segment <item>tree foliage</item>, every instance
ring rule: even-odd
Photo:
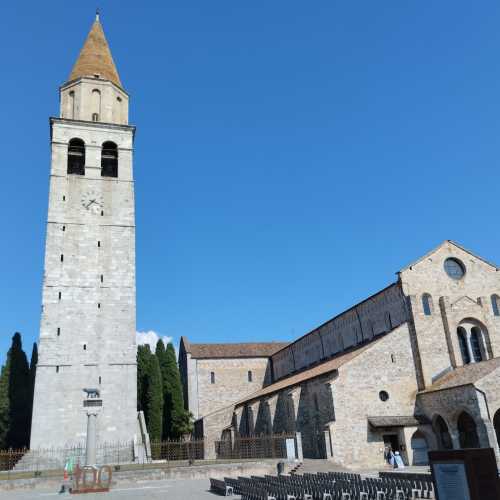
[[[12,344],[8,354],[10,361],[9,391],[10,417],[10,424],[7,437],[9,447],[18,448],[27,447],[29,443],[31,396],[30,371],[26,355],[22,349],[21,334],[15,333],[12,340]]]
[[[151,441],[160,441],[162,437],[162,427],[164,402],[163,398],[162,377],[159,362],[156,355],[151,354],[149,358],[148,369],[148,374],[149,378],[148,382],[148,386],[146,394],[146,402],[148,419],[146,421]]]
[[[33,409],[34,393],[35,387],[36,369],[38,361],[38,351],[37,344],[36,341],[33,345],[30,363],[29,370],[30,391],[30,395],[29,426],[29,436],[31,432],[32,415]]]
[[[7,436],[10,426],[10,415],[9,392],[10,364],[9,356],[7,357],[5,365],[2,366],[0,376],[0,449],[4,449],[8,448]]]
[[[148,383],[149,379],[148,370],[149,357],[152,355],[148,344],[143,345],[139,345],[137,353],[137,409],[144,412],[145,418],[146,418],[147,409],[146,400],[146,395],[148,388]]]
[[[26,355],[22,349],[22,342],[20,333],[15,333],[12,339],[12,343],[6,357],[6,361],[0,372],[0,448],[21,448],[29,446],[29,439],[31,422],[32,392],[30,378],[30,370]]]

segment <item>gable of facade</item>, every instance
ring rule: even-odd
[[[495,266],[451,241],[445,241],[430,253],[399,272],[401,287],[411,306],[412,318],[415,330],[415,342],[421,368],[418,374],[420,389],[431,386],[435,380],[448,370],[469,363],[490,359],[500,353],[500,317],[497,299],[500,294],[500,273]]]

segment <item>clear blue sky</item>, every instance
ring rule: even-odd
[[[500,3],[493,1],[442,0],[433,2],[391,0],[377,1],[285,1],[185,0],[149,2],[100,1],[101,17],[123,84],[131,95],[131,122],[137,125],[135,160],[137,211],[137,327],[178,339],[182,334],[197,342],[258,341],[292,339],[395,280],[395,272],[445,239],[454,239],[488,259],[500,263],[499,203],[500,123]],[[1,165],[0,200],[0,360],[16,330],[21,332],[28,351],[38,335],[49,168],[49,116],[58,114],[58,88],[67,78],[94,18],[93,3],[59,1],[4,2],[0,22],[2,120],[0,124]]]

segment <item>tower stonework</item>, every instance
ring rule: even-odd
[[[51,169],[39,346],[30,449],[72,445],[85,442],[89,407],[84,389],[97,389],[99,395],[97,423],[97,443],[133,441],[137,426],[135,318],[136,314],[135,263],[135,223],[133,171],[132,166],[135,127],[128,125],[128,95],[123,88],[97,16],[68,81],[60,89],[60,116],[50,120],[51,142]]]

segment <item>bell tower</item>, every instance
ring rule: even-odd
[[[135,282],[135,219],[132,159],[135,127],[128,125],[128,109],[129,97],[123,87],[97,14],[94,22],[67,82],[60,87],[60,117],[50,119],[51,153],[50,188],[46,239],[38,365],[36,379],[30,448],[62,447],[85,442],[88,418],[93,406],[99,405],[95,420],[96,444],[104,442],[131,442],[137,432],[135,319],[136,315]],[[86,395],[90,390],[99,392],[99,399],[91,400]]]

